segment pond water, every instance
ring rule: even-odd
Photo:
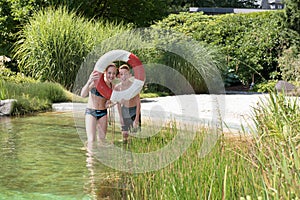
[[[0,199],[53,199],[57,200],[62,199],[118,199],[122,192],[122,179],[117,173],[101,164],[100,162],[88,156],[84,147],[84,145],[77,132],[72,113],[64,112],[52,112],[31,116],[14,118],[4,117],[0,118]]]

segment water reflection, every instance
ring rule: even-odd
[[[104,198],[113,199],[122,199],[122,178],[119,177],[118,173],[104,166],[87,153],[82,142],[77,133],[73,117],[71,113],[57,113],[46,113],[28,117],[11,118],[5,117],[0,117],[0,146],[1,150],[0,155],[0,199],[100,199]]]

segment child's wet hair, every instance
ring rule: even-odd
[[[114,63],[110,63],[105,69],[106,72],[107,70],[107,69],[111,67],[115,67],[116,69],[116,64]]]
[[[126,64],[124,64],[120,66],[119,69],[120,70],[121,69],[125,69],[129,71],[130,71],[130,67]]]

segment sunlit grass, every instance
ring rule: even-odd
[[[6,98],[12,99],[16,99],[13,108],[12,115],[21,115],[29,113],[33,113],[37,112],[48,111],[52,109],[52,103],[72,101],[72,99],[68,95],[65,89],[60,85],[56,83],[44,82],[43,83],[39,82],[29,83],[31,82],[21,83],[7,82],[3,82],[3,87],[7,92]]]
[[[299,109],[298,104],[287,104],[286,101],[280,101],[288,99],[277,94],[270,94],[269,101],[261,101],[263,102],[256,111],[260,114],[254,118],[259,131],[262,126],[264,132],[258,132],[248,136],[225,137],[224,134],[220,134],[218,140],[209,153],[205,157],[199,156],[199,151],[203,144],[203,138],[211,133],[211,129],[198,127],[196,135],[192,143],[186,151],[176,160],[160,170],[142,173],[122,173],[126,178],[127,183],[126,198],[129,199],[299,199],[300,195],[300,164],[299,155],[300,151],[299,140],[299,132],[287,131],[280,132],[277,127],[282,127],[267,124],[274,124],[275,121],[292,125],[294,130],[298,130],[300,120],[298,115]],[[150,138],[132,138],[131,143],[125,147],[135,152],[151,152],[163,147],[172,141],[178,130],[165,127],[160,130],[156,135]],[[277,112],[267,112],[273,106],[277,108]],[[286,118],[286,121],[280,122],[282,117]],[[285,106],[277,105],[284,102]],[[266,133],[275,133],[277,134],[266,135]],[[289,115],[278,114],[282,112]],[[266,113],[265,117],[262,113]]]

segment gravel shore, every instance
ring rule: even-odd
[[[244,129],[249,131],[253,126],[253,123],[251,119],[252,110],[261,101],[267,98],[268,94],[238,94],[216,95],[200,94],[202,95],[182,95],[142,99],[142,112],[142,118],[157,119],[164,121],[175,120],[179,122],[197,123],[204,124],[218,123],[222,122],[223,128],[230,132],[239,132]],[[83,113],[86,106],[84,103],[58,103],[53,105],[53,111],[78,111]]]

